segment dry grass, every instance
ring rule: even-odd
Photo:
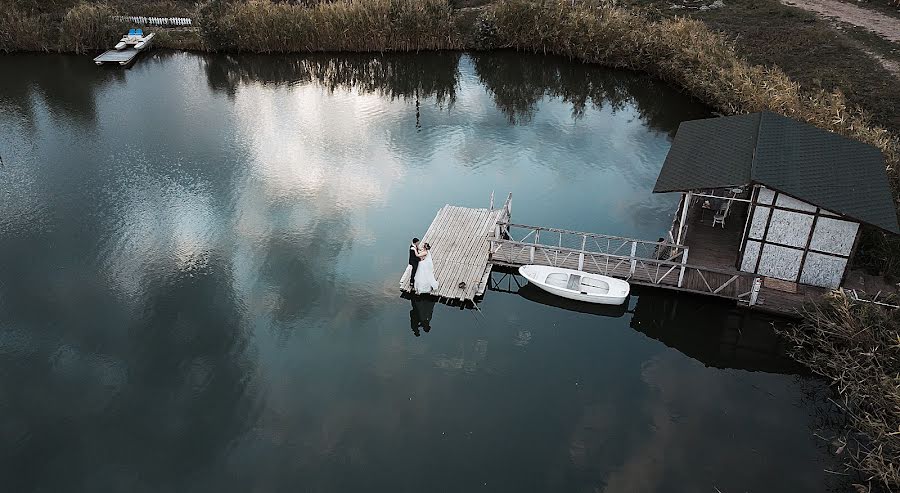
[[[41,12],[32,8],[19,7],[14,1],[0,0],[0,51],[6,52],[17,51],[67,51],[82,53],[92,50],[109,48],[121,35],[126,28],[124,23],[114,20],[115,11],[103,3],[79,3],[64,11],[63,15],[51,12]]]
[[[201,25],[210,48],[267,53],[279,52],[351,51],[355,52],[378,51],[408,51],[454,49],[461,48],[451,6],[447,0],[377,0],[324,2],[311,5],[300,4],[274,3],[264,0],[252,0],[248,2],[228,3],[214,0],[201,8]]]
[[[25,51],[49,51],[55,47],[55,33],[47,16],[39,14],[30,14],[11,5],[5,6],[0,2],[0,52]]]
[[[853,426],[846,435],[838,439],[838,452],[846,456],[848,468],[861,471],[867,480],[890,491],[900,488],[900,311],[885,310],[876,306],[853,304],[843,293],[834,293],[826,306],[811,307],[803,324],[781,331],[793,344],[792,357],[833,382],[840,399],[834,402],[842,408]]]
[[[125,23],[112,19],[116,12],[105,4],[89,4],[83,3],[75,6],[68,10],[62,21],[60,28],[60,37],[59,46],[65,46],[67,50],[77,53],[82,53],[92,50],[108,49],[111,43],[118,39],[127,28]]]
[[[567,2],[537,2],[526,0],[503,0],[493,6],[487,16],[495,26],[499,45],[541,53],[555,53],[586,62],[642,70],[673,82],[727,114],[768,110],[777,112],[874,145],[885,153],[890,171],[897,170],[900,146],[896,137],[883,129],[872,125],[861,110],[849,107],[841,92],[805,91],[779,69],[751,65],[737,55],[731,42],[710,30],[701,21],[679,18],[651,21],[640,14],[615,7],[570,7]]]

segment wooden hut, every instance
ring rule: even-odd
[[[835,289],[843,282],[858,241],[861,222],[895,234],[899,233],[895,206],[886,174],[883,156],[877,148],[773,113],[764,112],[752,114],[682,122],[656,182],[654,192],[682,192],[682,198],[674,218],[669,240],[689,247],[689,263],[712,267],[737,269],[790,285],[794,283]]]

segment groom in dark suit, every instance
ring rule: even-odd
[[[412,268],[409,280],[410,282],[410,286],[413,287],[414,285],[414,280],[420,259],[418,255],[418,247],[419,239],[414,237],[409,248],[409,264]]]

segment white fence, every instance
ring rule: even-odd
[[[192,26],[192,21],[190,18],[176,17],[158,17],[136,16],[117,16],[116,19],[122,21],[137,24],[153,26]]]

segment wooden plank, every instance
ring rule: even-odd
[[[475,230],[475,226],[480,217],[483,210],[463,208],[458,208],[453,220],[448,226],[448,235],[443,241],[448,242],[445,246],[443,263],[439,279],[441,286],[441,295],[454,299],[467,300],[465,293],[469,286],[477,282],[471,278],[470,271],[473,261],[468,257],[473,243],[477,241]],[[460,290],[458,286],[460,282],[466,282],[467,286],[466,290]]]
[[[455,253],[453,253],[456,237],[459,233],[459,224],[466,212],[465,208],[453,207],[448,212],[448,220],[441,226],[439,242],[440,247],[436,252],[432,253],[436,261],[440,260],[440,267],[436,266],[435,275],[440,284],[439,293],[440,296],[446,296],[448,293],[447,285],[453,280],[448,278],[449,273],[452,268],[452,264]]]
[[[460,251],[465,242],[466,230],[467,224],[471,221],[472,211],[471,209],[460,208],[454,216],[454,221],[448,226],[448,237],[443,241],[447,241],[444,263],[439,281],[442,285],[442,295],[449,298],[453,298],[456,290],[455,287],[459,282],[457,273],[459,269],[460,255]]]
[[[471,221],[467,226],[468,236],[468,241],[462,248],[460,253],[463,259],[458,272],[458,279],[462,282],[466,282],[466,287],[461,290],[457,287],[457,292],[461,291],[461,296],[466,300],[474,299],[474,290],[481,275],[474,273],[479,263],[486,261],[478,253],[480,249],[480,245],[485,241],[479,231],[483,228],[486,217],[489,215],[489,211],[483,209],[473,210]]]
[[[448,205],[440,222],[436,227],[434,234],[430,237],[428,242],[433,244],[432,256],[434,260],[435,275],[436,279],[445,267],[445,259],[449,246],[446,242],[446,234],[458,211],[456,207]],[[440,296],[440,286],[437,294]]]

